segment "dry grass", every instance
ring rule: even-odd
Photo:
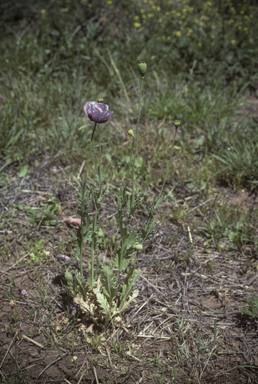
[[[2,248],[6,245],[6,254],[2,253],[1,282],[1,314],[0,369],[2,381],[8,383],[48,383],[52,382],[81,383],[242,383],[256,383],[258,361],[257,320],[242,315],[239,308],[246,307],[246,297],[257,294],[258,280],[256,251],[250,246],[245,246],[238,251],[218,251],[210,247],[208,252],[197,226],[203,223],[197,209],[206,202],[196,198],[182,203],[190,221],[197,221],[195,227],[173,219],[174,204],[166,203],[160,210],[160,217],[165,218],[157,233],[144,249],[138,261],[142,274],[137,287],[140,292],[135,305],[121,320],[109,325],[102,333],[92,325],[87,317],[77,314],[77,318],[71,319],[63,307],[65,297],[62,285],[63,275],[68,265],[75,269],[75,263],[70,264],[57,257],[62,253],[73,254],[73,226],[62,221],[62,217],[72,217],[75,211],[77,186],[59,165],[55,165],[62,177],[58,179],[42,168],[28,178],[22,179],[13,178],[2,190],[1,209],[6,214],[0,235]],[[48,195],[55,195],[61,200],[62,213],[54,219],[59,225],[47,226],[41,223],[29,224],[27,212],[18,210],[12,215],[14,204],[37,207],[46,200]],[[103,203],[101,217],[111,235],[115,235],[110,220],[115,220],[115,206],[112,194],[108,194]],[[46,253],[39,265],[29,263],[32,246],[43,238],[45,246],[40,252]],[[112,258],[112,252],[105,249],[100,254],[102,260]],[[24,288],[27,292],[26,297],[20,294]],[[85,268],[89,257],[85,252]],[[139,220],[143,219],[139,213]],[[155,194],[155,190],[149,192]]]

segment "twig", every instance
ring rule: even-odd
[[[138,313],[148,302],[152,298],[153,294],[152,294],[147,301],[145,301],[141,307],[135,312],[137,313],[133,313],[135,314],[130,318],[126,324],[128,324],[128,322],[132,320]]]
[[[40,376],[51,366],[57,362],[65,357],[68,353],[68,352],[66,353],[60,357],[49,364],[44,368],[38,376],[38,380]]]
[[[166,297],[164,294],[151,283],[142,275],[139,276],[142,278],[150,285],[160,294],[165,297]]]
[[[32,252],[29,252],[21,258],[14,264],[2,273],[0,276],[1,277],[7,273],[7,272],[13,268],[25,258]]]
[[[138,337],[141,338],[148,338],[161,339],[170,340],[171,338],[171,336],[169,337],[157,335],[143,335],[139,334],[138,336],[137,334],[137,339]],[[127,354],[129,354],[128,352]]]
[[[78,174],[77,177],[77,179],[79,179],[85,164],[85,160],[83,161]]]
[[[5,355],[1,363],[0,368],[0,370],[2,366],[12,346],[15,341],[18,334],[18,331],[17,331],[14,336],[11,342]]]
[[[251,285],[258,277],[258,274],[249,280],[247,285]]]
[[[29,341],[39,347],[43,349],[46,348],[41,344],[37,343],[37,342],[30,338],[25,335],[21,336],[28,341]]]
[[[188,213],[192,212],[197,209],[206,204],[213,199],[213,197],[209,199],[204,202],[193,208],[186,212]]]
[[[87,367],[83,372],[78,382],[78,384],[80,384],[85,373],[89,368]]]
[[[107,351],[108,358],[110,365],[110,366],[113,370],[113,365],[111,359],[109,350],[107,346],[108,345],[105,345],[106,353]]]
[[[98,378],[97,375],[96,368],[93,366],[94,375],[96,380],[96,383],[99,384]]]
[[[142,361],[140,360],[131,354],[129,353],[131,352],[126,352],[127,355],[136,360],[140,362]]]
[[[187,228],[188,230],[189,238],[191,245],[193,242],[191,232],[189,225]]]

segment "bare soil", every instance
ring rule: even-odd
[[[15,177],[9,167],[10,182],[1,188],[0,209],[4,222],[0,232],[1,251],[0,290],[0,380],[4,383],[168,383],[238,384],[258,383],[258,320],[242,313],[240,309],[247,306],[246,297],[257,295],[258,283],[258,264],[257,251],[253,245],[246,245],[239,250],[232,247],[219,251],[211,246],[207,247],[201,228],[203,219],[198,213],[198,206],[204,203],[198,196],[192,198],[188,211],[192,221],[199,224],[193,227],[173,218],[174,203],[164,205],[160,210],[159,216],[167,218],[159,225],[157,233],[145,246],[137,262],[143,273],[136,286],[140,292],[132,309],[123,316],[120,324],[110,324],[104,332],[92,325],[87,318],[78,313],[73,319],[68,315],[62,283],[63,275],[68,267],[76,269],[76,262],[70,263],[59,257],[62,253],[72,257],[74,253],[74,225],[66,223],[63,219],[76,216],[77,191],[78,185],[59,164],[51,164],[22,179]],[[29,215],[23,210],[16,209],[18,205],[40,208],[50,195],[58,197],[63,211],[55,219],[57,225],[46,225],[40,222],[32,224],[28,221]],[[221,188],[220,199],[243,207],[256,209],[256,200],[244,191],[235,192]],[[116,220],[115,200],[109,192],[102,203],[101,220],[104,229],[107,221]],[[46,252],[42,262],[37,265],[29,263],[32,244],[44,238]],[[86,334],[93,339],[97,333],[106,339],[99,344],[89,343]],[[110,260],[112,253],[100,250],[101,259]],[[89,253],[85,248],[85,271],[89,260]],[[114,234],[113,229],[108,229],[110,236]],[[28,291],[25,296],[21,294],[22,290]],[[139,212],[138,220],[144,219]],[[186,205],[188,199],[181,197]],[[154,196],[156,189],[149,192]]]

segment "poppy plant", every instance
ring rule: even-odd
[[[92,134],[91,141],[93,138],[94,133],[96,126],[96,124],[101,123],[108,121],[111,117],[113,113],[112,111],[109,111],[109,106],[103,103],[99,103],[94,101],[90,101],[85,104],[84,109],[84,110],[86,114],[90,120],[95,122],[95,126]]]

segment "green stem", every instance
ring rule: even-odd
[[[91,287],[95,286],[94,285],[94,262],[95,246],[95,242],[94,244],[95,239],[92,239],[91,252]],[[97,230],[97,220],[98,214],[97,209],[96,209],[94,221],[93,226],[93,231],[96,232]],[[95,232],[93,235],[95,236]]]
[[[82,264],[83,248],[83,223],[84,225],[83,221],[83,217],[81,215],[81,220],[80,235],[81,239],[80,240],[80,272],[82,278],[83,276],[83,268]]]
[[[101,157],[101,136],[99,132],[99,169],[100,171]]]
[[[134,269],[135,267],[135,265],[139,255],[139,250],[137,250],[136,255],[134,259],[133,266]]]
[[[126,179],[125,191],[127,188],[129,179],[129,175],[132,169],[133,164],[132,161],[132,155],[134,152],[135,140],[133,136],[133,140],[130,156],[129,171],[127,174]]]
[[[117,286],[120,275],[122,271],[121,265],[122,265],[123,258],[124,254],[124,239],[121,239],[121,244],[120,255],[118,259],[118,268],[116,280],[116,284]]]
[[[170,159],[168,163],[167,161],[167,168],[164,180],[163,179],[163,184],[160,192],[159,195],[160,196],[163,191],[164,186],[167,179],[168,173],[169,173],[169,169],[172,163],[172,155],[174,147],[175,140],[177,133],[178,128],[176,125],[175,129],[176,128],[172,143],[172,144],[170,152]]]
[[[134,204],[134,193],[135,175],[135,163],[137,154],[138,146],[138,134],[139,126],[140,112],[141,100],[142,92],[144,77],[142,77],[141,80],[140,91],[138,109],[138,117],[137,121],[136,138],[136,142],[134,155],[133,164],[132,184],[132,207]]]
[[[97,124],[96,121],[95,123],[92,134],[91,139],[92,142],[94,134]]]

